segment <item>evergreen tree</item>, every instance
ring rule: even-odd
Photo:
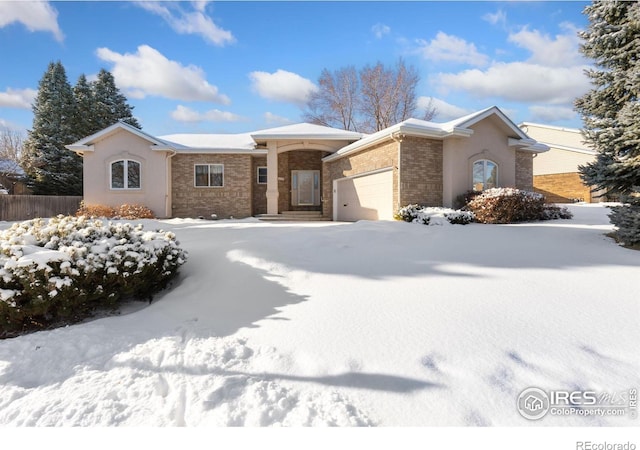
[[[75,116],[74,120],[75,132],[79,138],[86,137],[94,133],[100,129],[96,124],[94,106],[94,97],[92,85],[88,82],[86,76],[82,73],[73,89],[73,95],[75,100],[76,106]]]
[[[93,117],[95,121],[95,127],[94,132],[112,125],[119,120],[129,124],[137,128],[142,128],[132,114],[133,107],[128,104],[125,96],[121,94],[115,83],[113,75],[104,69],[101,69],[99,73],[96,81],[92,83],[94,103]]]
[[[621,1],[595,1],[584,10],[589,19],[589,27],[579,35],[583,41],[581,48],[583,54],[594,61],[596,67],[586,72],[594,87],[576,102],[576,110],[583,116],[585,140],[597,150],[596,161],[580,167],[581,177],[586,184],[604,190],[605,194],[619,196],[624,206],[616,207],[610,217],[613,224],[617,226],[619,239],[627,244],[640,243],[640,106],[639,102],[640,84],[640,3]]]
[[[82,159],[75,154],[67,150],[64,146],[75,142],[79,137],[74,129],[75,103],[71,87],[67,80],[66,71],[59,61],[50,63],[40,82],[37,96],[33,106],[33,126],[24,145],[23,165],[35,194],[52,195],[82,195]]]

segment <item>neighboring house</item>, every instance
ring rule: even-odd
[[[526,122],[521,124],[520,128],[533,138],[548,146],[550,150],[544,154],[540,154],[533,160],[534,190],[543,194],[549,203],[565,203],[581,201],[588,202],[596,202],[602,200],[592,193],[591,188],[583,183],[579,175],[578,166],[586,164],[595,160],[596,152],[584,143],[584,139],[580,130]]]
[[[21,166],[13,160],[7,159],[0,159],[0,189],[5,190],[7,194],[20,195],[29,193],[28,189],[23,181],[25,173]]]
[[[529,190],[533,188],[533,157],[549,149],[530,138],[495,106],[450,122],[438,123],[410,119],[373,134],[368,135],[304,123],[242,134],[179,134],[156,137],[120,122],[66,147],[84,157],[84,200],[90,204],[119,205],[125,203],[145,204],[159,217],[244,217],[264,214],[273,217],[293,211],[319,215],[333,220],[392,219],[393,213],[406,204],[415,203],[432,206],[454,206],[457,198],[468,190],[504,186],[511,186]]]

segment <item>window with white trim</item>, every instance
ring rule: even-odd
[[[194,170],[194,185],[197,187],[224,187],[224,164],[196,164]]]
[[[141,189],[141,166],[140,162],[132,160],[119,160],[111,163],[110,168],[110,183],[111,189],[117,190],[124,189]]]
[[[267,184],[267,167],[265,166],[259,166],[261,167],[257,167],[257,183],[260,184]]]
[[[490,160],[479,160],[473,163],[473,190],[481,191],[497,187],[498,185],[498,165],[494,162]]]

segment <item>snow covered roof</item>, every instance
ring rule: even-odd
[[[94,143],[115,132],[122,129],[126,130],[148,141],[160,149],[170,149],[170,143],[166,142],[122,121],[119,121],[108,127],[65,147],[70,150],[79,153],[77,152],[93,151],[93,145]]]
[[[251,133],[252,138],[256,141],[298,139],[340,140],[354,141],[360,139],[365,135],[361,133],[349,131],[318,125],[307,123],[299,123],[285,126],[262,130]]]
[[[474,133],[470,127],[491,115],[495,115],[504,122],[517,138],[509,138],[509,145],[519,147],[519,150],[523,150],[535,152],[542,152],[547,151],[548,147],[530,138],[497,107],[492,107],[478,111],[454,120],[442,123],[434,122],[411,118],[365,137],[341,149],[334,154],[323,159],[329,161],[340,158],[346,154],[356,151],[366,146],[380,142],[390,138],[398,138],[405,135],[443,139],[449,137],[469,137]]]
[[[176,150],[181,151],[208,149],[206,150],[252,150],[256,148],[256,143],[248,132],[240,134],[176,134],[161,136],[160,138],[168,143],[173,144]]]

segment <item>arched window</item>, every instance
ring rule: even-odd
[[[479,160],[473,163],[473,190],[480,191],[497,187],[498,185],[498,166],[495,162],[488,160]]]
[[[141,189],[141,165],[139,162],[131,160],[118,160],[111,163],[110,180],[111,189]]]

